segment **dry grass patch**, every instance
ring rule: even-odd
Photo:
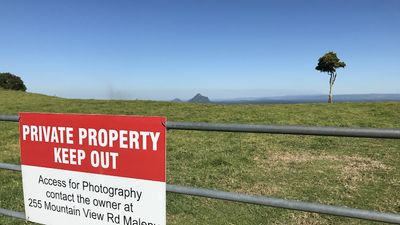
[[[339,180],[343,183],[346,188],[353,190],[357,188],[360,182],[372,182],[374,177],[371,172],[379,171],[383,171],[387,172],[393,168],[384,164],[383,162],[364,157],[358,156],[332,155],[322,154],[318,155],[305,152],[304,153],[284,152],[273,152],[271,151],[266,154],[266,157],[261,159],[257,155],[254,159],[258,166],[264,169],[274,167],[288,167],[288,165],[298,164],[304,166],[304,168],[318,162],[323,164],[324,166],[315,170],[316,173],[333,171],[337,172]]]
[[[342,181],[344,181],[347,188],[354,189],[356,188],[355,184],[365,181],[373,181],[373,176],[366,176],[365,173],[381,170],[382,171],[389,171],[391,168],[379,161],[368,159],[370,158],[365,158],[357,156],[344,156],[343,159],[343,165],[340,169],[340,177]]]
[[[256,183],[251,185],[246,185],[246,186],[236,190],[236,191],[240,193],[244,193],[256,195],[269,196],[275,195],[278,193],[282,193],[284,192],[284,188],[280,186],[274,185],[269,184],[261,182]]]
[[[326,221],[323,221],[320,214],[314,213],[301,212],[298,212],[294,213],[289,213],[289,217],[290,217],[292,222],[290,224],[290,222],[287,224],[306,225],[314,225],[325,224]]]

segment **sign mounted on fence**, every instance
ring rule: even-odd
[[[166,224],[165,143],[166,132],[165,123],[166,119],[162,117],[147,117],[123,116],[66,114],[20,113],[20,127],[21,161],[26,220],[46,224],[107,224],[140,225],[156,225]]]

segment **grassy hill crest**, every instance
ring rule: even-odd
[[[207,104],[180,103],[160,101],[130,100],[92,100],[68,99],[38,94],[16,91],[0,90],[0,113],[5,114],[16,114],[23,111],[46,112],[73,113],[93,113],[133,115],[147,115],[166,116],[169,120],[182,121],[205,122],[244,123],[295,125],[326,126],[371,127],[394,128],[400,128],[400,121],[396,118],[400,118],[400,102],[360,103],[340,103],[328,104],[324,103],[304,104],[277,104],[259,105],[249,104],[229,105]]]

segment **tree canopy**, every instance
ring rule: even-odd
[[[0,73],[0,88],[15,90],[27,91],[25,90],[27,89],[22,80],[19,76],[14,75],[10,73]]]
[[[331,73],[335,73],[337,68],[343,68],[347,65],[344,62],[340,61],[340,60],[334,52],[328,52],[323,56],[319,58],[318,63],[318,64],[315,69],[321,72],[326,72],[330,75]]]

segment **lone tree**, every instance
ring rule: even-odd
[[[17,76],[10,73],[0,73],[0,88],[15,90],[27,91],[25,90],[27,89],[23,82],[21,78]]]
[[[330,80],[329,82],[330,86],[329,93],[328,103],[332,103],[333,98],[332,93],[333,86],[335,82],[337,74],[335,70],[339,68],[343,68],[347,65],[345,63],[340,61],[340,60],[334,52],[328,52],[323,56],[319,58],[318,63],[318,64],[315,69],[321,72],[325,72],[330,76]]]

